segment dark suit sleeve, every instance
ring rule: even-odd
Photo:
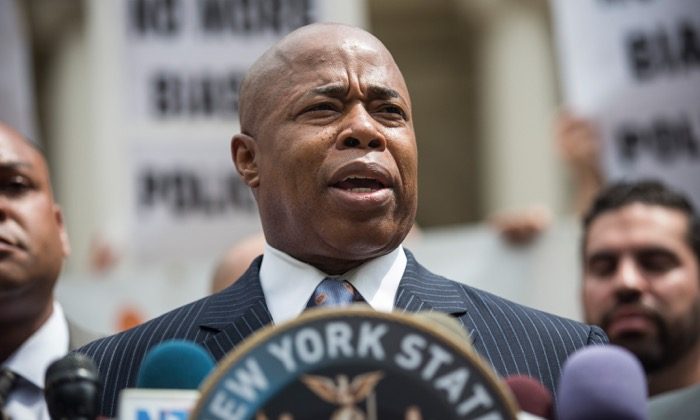
[[[265,302],[258,275],[261,257],[258,257],[244,275],[227,289],[175,309],[130,330],[95,341],[77,350],[91,357],[95,361],[104,384],[99,414],[109,417],[116,416],[119,394],[121,390],[135,385],[142,359],[153,347],[166,340],[175,339],[191,341],[202,346],[217,360],[233,349],[250,334],[268,324],[272,321]]]

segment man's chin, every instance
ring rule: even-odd
[[[617,345],[628,350],[636,356],[642,365],[646,373],[651,373],[665,366],[663,352],[657,340],[653,337],[638,335],[628,335],[621,337],[610,337],[611,344]]]
[[[337,217],[331,220],[326,224],[327,228],[322,231],[318,231],[320,236],[324,238],[332,247],[355,254],[365,254],[395,248],[401,243],[410,230],[411,226],[387,217],[371,217],[363,218],[358,217]]]
[[[367,241],[365,236],[365,241],[356,240],[352,242],[346,242],[341,240],[335,241],[330,238],[326,238],[326,246],[318,249],[316,254],[307,252],[311,249],[305,249],[306,254],[303,253],[297,258],[313,265],[328,274],[342,274],[373,259],[387,254],[394,250],[401,243],[394,240],[388,240],[383,242]]]
[[[0,270],[0,276],[3,280],[0,283],[0,296],[11,296],[19,294],[24,290],[29,287],[29,281],[22,281],[18,280],[13,277],[5,276],[3,278],[3,274]]]

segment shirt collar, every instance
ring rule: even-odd
[[[259,276],[265,299],[273,321],[278,324],[298,316],[304,309],[308,300],[319,283],[328,275],[308,264],[298,260],[266,243]],[[348,280],[358,291],[373,309],[387,312],[393,310],[395,297],[401,279],[405,270],[407,259],[403,249],[400,245],[390,253],[373,259],[338,277]]]
[[[52,313],[46,322],[33,334],[9,357],[4,365],[40,389],[44,389],[44,381],[45,371],[52,362],[66,354],[69,346],[69,337],[68,326],[61,305],[54,300]]]

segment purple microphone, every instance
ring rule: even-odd
[[[556,410],[558,420],[648,420],[647,395],[647,387],[645,375],[641,365],[635,356],[627,350],[617,346],[608,345],[606,346],[591,346],[578,351],[568,358],[563,368],[558,389],[558,398]]]

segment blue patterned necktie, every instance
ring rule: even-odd
[[[10,393],[14,387],[17,382],[18,377],[11,371],[4,367],[0,369],[0,419],[9,419],[9,416],[6,415],[3,409],[7,402]]]
[[[339,307],[346,306],[353,303],[360,302],[366,302],[360,294],[348,281],[334,278],[325,278],[315,289],[311,297],[307,303],[306,308],[321,307]]]

